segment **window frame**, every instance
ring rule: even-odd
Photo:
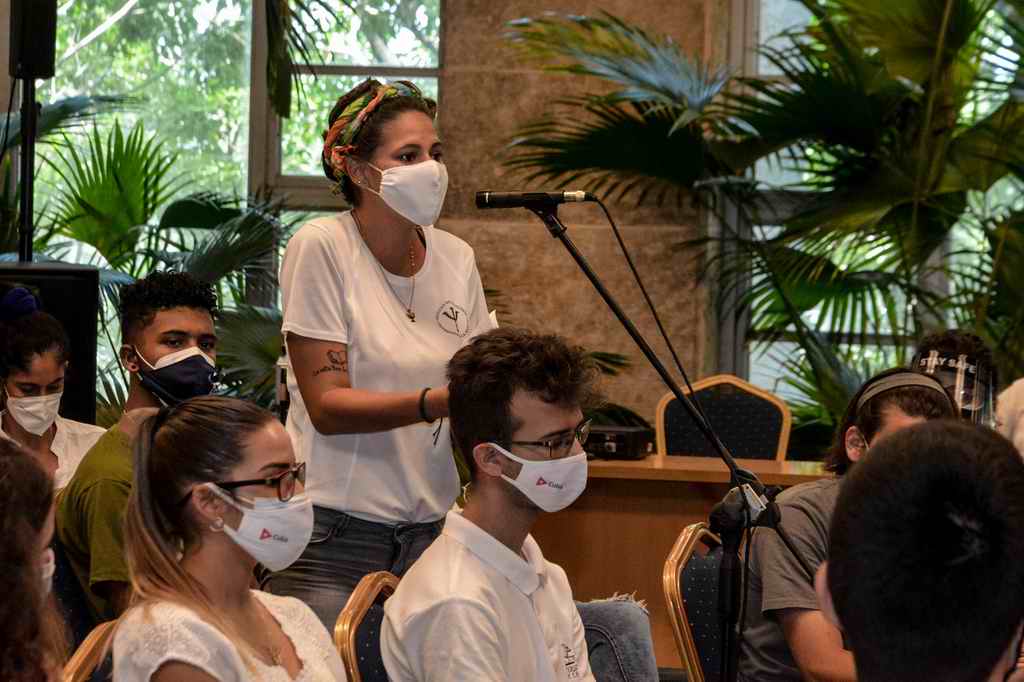
[[[282,155],[281,150],[282,120],[274,112],[269,98],[266,77],[267,41],[265,4],[259,0],[253,0],[253,38],[250,93],[249,177],[248,188],[250,195],[269,192],[282,201],[285,209],[305,211],[339,211],[344,208],[337,196],[332,195],[330,182],[324,177],[288,174],[282,173]],[[437,78],[438,102],[442,97],[442,77],[445,58],[445,20],[447,0],[439,0],[438,63],[436,67],[410,67],[316,64],[295,64],[294,73],[329,77],[378,75],[393,78]]]

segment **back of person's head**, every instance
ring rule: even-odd
[[[47,531],[54,499],[53,480],[28,452],[8,439],[0,438],[0,537],[4,538],[0,546],[0,627],[0,679],[7,681],[45,680],[62,661],[62,636],[47,597],[47,589],[41,575],[43,546],[48,544]]]
[[[190,399],[170,408],[163,408],[144,422],[136,438],[134,457],[134,483],[126,515],[125,538],[129,566],[136,595],[141,600],[172,600],[192,606],[207,599],[200,585],[185,572],[178,560],[180,553],[199,542],[201,521],[194,515],[191,505],[182,504],[194,483],[222,481],[243,458],[247,439],[275,419],[270,412],[254,404],[228,397],[205,396]]]
[[[882,439],[844,481],[831,523],[827,570],[819,576],[818,590],[827,608],[829,600],[854,654],[858,679],[863,682],[898,681],[976,682],[987,679],[1005,655],[1014,662],[1017,652],[1008,653],[1024,617],[1024,463],[1011,444],[993,431],[954,421],[944,421],[915,425]]]
[[[212,318],[216,314],[216,296],[212,286],[199,280],[188,273],[160,271],[153,271],[144,278],[120,289],[119,309],[122,337],[125,344],[135,344],[138,333],[152,323],[158,311],[178,308],[186,308],[208,312]]]
[[[859,457],[851,451],[851,436],[855,434],[862,447],[866,448],[884,428],[887,420],[895,413],[927,420],[957,417],[951,400],[939,381],[924,374],[901,368],[892,368],[883,371],[867,380],[852,398],[848,406],[824,461],[827,470],[840,475],[845,474]]]
[[[478,444],[490,442],[507,443],[521,425],[512,413],[512,400],[517,391],[529,393],[548,403],[568,408],[585,408],[597,403],[596,368],[582,348],[571,346],[559,336],[536,334],[526,330],[513,328],[499,328],[478,336],[454,354],[447,367],[449,386],[449,409],[452,434],[474,477],[476,472],[472,451]]]

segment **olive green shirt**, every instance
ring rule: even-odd
[[[94,591],[97,584],[104,582],[130,582],[124,543],[123,524],[133,479],[131,438],[115,425],[106,432],[87,453],[69,483],[59,496],[56,517],[56,531],[79,581],[87,596],[94,616],[101,622],[115,617],[110,603]]]

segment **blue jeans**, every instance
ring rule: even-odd
[[[297,561],[283,571],[273,573],[262,581],[261,587],[270,593],[295,597],[306,603],[323,623],[329,632],[333,632],[336,619],[360,580],[368,574],[379,571],[388,571],[400,577],[440,534],[443,527],[443,520],[422,524],[387,525],[363,520],[335,510],[314,506],[314,528],[309,545]]]
[[[335,510],[315,506],[313,535],[307,549],[297,561],[284,571],[273,573],[263,580],[262,587],[271,593],[296,597],[310,606],[331,633],[338,615],[361,578],[370,573],[385,570],[401,577],[441,532],[444,520],[423,524],[406,524],[393,526],[366,521]],[[585,631],[591,669],[599,682],[652,682],[658,679],[648,615],[640,604],[627,597],[576,603]]]

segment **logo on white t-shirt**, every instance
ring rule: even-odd
[[[464,308],[449,300],[444,303],[439,309],[436,315],[437,321],[442,330],[459,337],[465,337],[471,330],[470,317]]]

